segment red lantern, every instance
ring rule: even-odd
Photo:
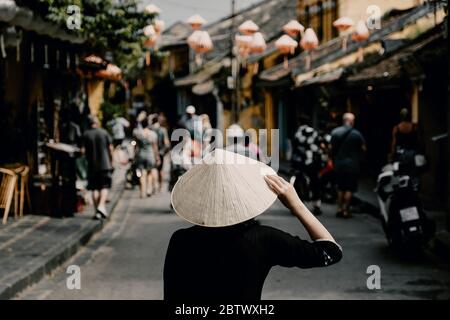
[[[288,60],[287,56],[290,54],[294,54],[295,50],[298,46],[297,42],[287,35],[282,35],[275,43],[276,48],[285,56],[284,59],[284,66],[287,70],[288,66]]]
[[[370,34],[365,22],[361,20],[357,23],[355,30],[352,35],[352,39],[359,42],[365,41],[369,38]],[[364,59],[364,52],[363,47],[359,47],[358,50],[358,55],[357,60],[361,63]]]
[[[344,33],[352,27],[353,27],[354,23],[352,19],[347,17],[342,17],[337,20],[333,22],[333,26],[337,28],[341,33]],[[342,47],[345,52],[347,49],[347,35],[344,34],[343,38]]]
[[[191,29],[197,30],[201,29],[203,25],[207,23],[207,22],[204,18],[197,14],[192,16],[187,20],[187,23],[193,28]]]
[[[258,31],[259,31],[259,27],[252,21],[251,20],[247,20],[238,27],[240,28],[238,28],[240,32],[246,35],[252,35]]]
[[[301,25],[298,21],[294,20],[291,20],[290,22],[285,25],[284,24],[283,30],[292,37],[298,37],[299,34],[303,33],[305,29],[303,25]]]

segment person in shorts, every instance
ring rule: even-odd
[[[82,152],[85,154],[88,166],[87,176],[88,182],[88,190],[92,190],[93,201],[96,212],[94,218],[95,219],[104,219],[108,217],[108,213],[106,209],[106,203],[108,192],[111,187],[112,181],[112,173],[113,169],[112,164],[112,158],[113,148],[112,139],[108,132],[102,128],[100,128],[100,124],[98,118],[94,116],[88,116],[90,129],[86,130],[83,136],[83,143]]]
[[[140,125],[134,130],[133,134],[137,142],[136,163],[139,170],[141,170],[140,185],[140,198],[150,197],[155,191],[155,181],[157,177],[157,167],[161,163],[158,147],[158,136],[156,132],[151,130],[147,116],[140,123]]]
[[[343,125],[333,130],[331,136],[331,144],[335,175],[335,181],[337,185],[338,193],[338,205],[339,209],[337,213],[337,217],[350,218],[349,207],[353,194],[358,190],[358,182],[360,171],[360,165],[361,157],[366,148],[365,140],[360,132],[354,128],[355,116],[351,113],[346,113],[343,117]]]

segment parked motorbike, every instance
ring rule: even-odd
[[[420,186],[419,175],[426,167],[425,156],[410,151],[398,150],[395,163],[386,165],[379,176],[376,190],[380,207],[380,213],[382,225],[390,247],[397,249],[409,249],[415,252],[428,242],[435,232],[435,223],[427,217],[418,194]]]

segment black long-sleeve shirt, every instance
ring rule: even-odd
[[[176,231],[172,236],[166,256],[164,271],[164,299],[170,301],[200,301],[234,300],[243,301],[260,300],[265,279],[273,266],[309,268],[328,266],[338,262],[342,257],[342,251],[339,245],[331,241],[321,241],[309,242],[272,227],[263,226],[255,221],[230,227],[220,228],[208,228],[197,226]]]

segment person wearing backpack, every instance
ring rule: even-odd
[[[158,148],[161,161],[159,163],[156,168],[158,173],[157,178],[159,191],[161,191],[163,180],[163,168],[165,156],[169,152],[170,148],[170,143],[168,134],[167,129],[163,127],[159,121],[159,117],[157,113],[151,116],[152,130],[157,134],[158,140]]]
[[[331,150],[335,174],[336,183],[338,191],[338,211],[336,215],[343,218],[348,218],[352,216],[349,213],[349,205],[353,195],[358,190],[358,182],[360,171],[360,163],[362,155],[366,150],[366,145],[365,140],[362,135],[358,130],[354,129],[355,117],[352,113],[345,113],[343,117],[343,125],[333,130],[331,134]]]

